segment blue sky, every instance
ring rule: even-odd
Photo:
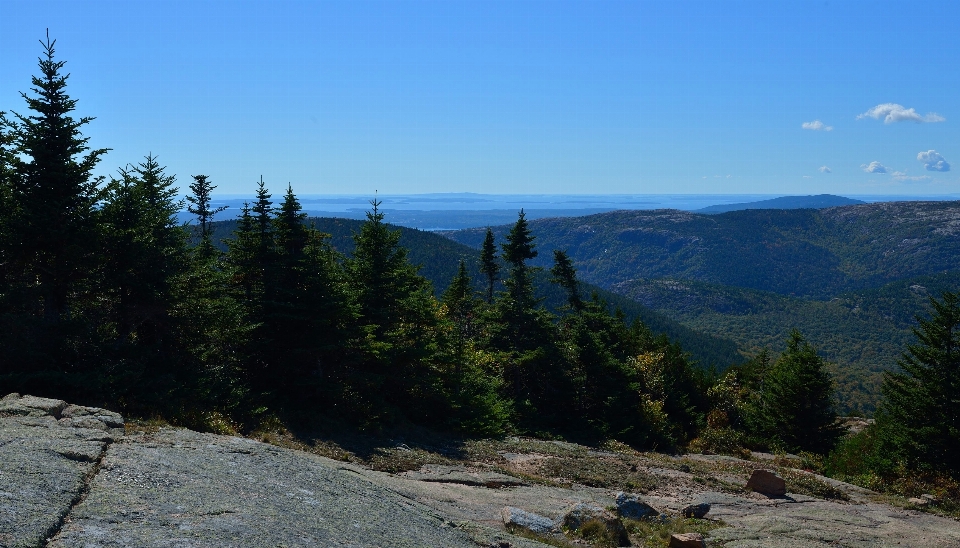
[[[960,56],[956,35],[959,8],[952,2],[637,2],[485,1],[402,2],[38,1],[0,0],[4,22],[0,40],[0,110],[26,110],[18,92],[27,90],[47,26],[70,73],[70,95],[79,100],[78,114],[98,117],[85,130],[93,145],[113,148],[102,164],[104,174],[153,152],[184,187],[191,174],[205,173],[226,193],[249,193],[261,175],[276,193],[290,181],[299,194],[465,192],[500,193],[700,193],[946,195],[960,192]]]

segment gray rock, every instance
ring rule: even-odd
[[[19,394],[9,394],[0,401],[0,416],[22,416],[37,417],[50,416],[59,419],[62,411],[68,404],[61,400],[50,399],[31,396],[19,396]]]
[[[783,497],[786,493],[786,489],[784,480],[768,470],[759,469],[754,471],[746,485],[746,488],[765,495],[773,497]]]
[[[433,464],[428,464],[421,467],[420,471],[412,472],[406,472],[403,476],[420,481],[448,483],[495,488],[526,485],[523,481],[517,478],[494,472],[486,471],[472,471],[462,466],[456,466]]]
[[[84,419],[91,418],[99,421],[109,428],[124,428],[124,420],[121,414],[99,408],[88,407],[72,405],[68,405],[61,413],[61,417],[67,419]]]
[[[201,434],[187,430],[167,428],[154,433],[127,437],[109,448],[85,498],[72,509],[69,520],[48,546],[54,548],[95,545],[104,547],[121,546],[316,546],[373,547],[429,546],[476,547],[472,536],[435,511],[402,497],[335,461],[242,438]]]
[[[681,515],[685,518],[690,518],[703,519],[710,510],[711,508],[710,504],[706,503],[699,503],[685,506],[681,510]]]
[[[554,521],[545,517],[513,507],[504,507],[501,512],[501,517],[505,526],[522,528],[538,534],[551,535],[559,533],[559,529]]]
[[[565,514],[562,519],[562,524],[564,528],[573,531],[578,531],[587,523],[593,521],[602,523],[612,537],[618,539],[618,546],[629,546],[629,539],[627,533],[623,524],[618,517],[611,512],[596,505],[584,503],[577,503],[569,510]]]
[[[33,409],[28,415],[16,415],[0,418],[0,546],[19,547],[41,546],[48,537],[55,533],[71,507],[86,487],[86,480],[96,471],[97,463],[107,445],[104,431],[60,426],[53,417],[29,416],[39,414],[38,408],[18,405],[17,409]],[[57,405],[46,407],[56,411]]]
[[[619,492],[616,497],[616,504],[619,515],[623,517],[636,520],[658,516],[660,512],[640,499],[639,495]]]

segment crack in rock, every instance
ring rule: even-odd
[[[57,521],[44,536],[45,540],[42,546],[47,546],[60,532],[68,521],[70,515],[76,507],[84,501],[89,493],[93,480],[101,470],[103,459],[105,458],[107,451],[112,444],[112,440],[104,443],[101,450],[94,463],[92,468],[84,475],[80,488],[68,507],[59,517]],[[79,455],[80,458],[74,458],[72,453],[65,451],[57,451],[60,455],[73,460],[88,461],[87,455]]]

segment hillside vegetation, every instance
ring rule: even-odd
[[[628,321],[640,320],[654,333],[663,334],[680,344],[700,366],[722,369],[743,361],[744,357],[737,343],[725,336],[707,334],[691,328],[638,302],[632,298],[591,284],[582,283],[582,291],[587,295],[596,294],[609,305],[610,310],[621,310]],[[419,274],[430,280],[438,297],[445,292],[456,275],[459,262],[463,261],[477,291],[483,290],[482,276],[479,267],[479,251],[434,233],[398,226],[390,226],[401,233],[399,244],[407,249],[410,262],[419,267]],[[355,245],[353,237],[362,227],[363,221],[340,218],[310,218],[306,222],[322,233],[330,235],[330,245],[344,255],[352,255]],[[550,275],[540,271],[536,276],[538,294],[544,298],[544,305],[553,312],[559,312],[566,303],[566,295],[562,289],[550,282]],[[238,221],[231,220],[213,223],[213,238],[226,251],[226,243],[233,240]],[[498,281],[496,289],[501,290],[503,285]]]
[[[845,291],[876,287],[896,280],[954,270],[960,251],[960,202],[890,202],[823,209],[773,210],[746,210],[708,216],[674,210],[620,211],[575,218],[544,219],[530,222],[544,250],[566,249],[584,280],[606,288],[631,279],[675,278],[768,291],[806,298],[829,299]],[[480,228],[443,233],[457,241],[477,248],[485,232]],[[503,234],[508,227],[495,227],[495,234]]]
[[[856,205],[823,209],[749,210],[707,215],[670,210],[613,212],[577,218],[549,219],[531,222],[544,249],[565,249],[585,280],[637,301],[692,329],[734,340],[748,356],[766,348],[779,352],[790,332],[798,328],[831,363],[837,380],[842,410],[872,413],[878,399],[882,371],[894,369],[918,316],[928,311],[928,298],[960,287],[957,260],[960,254],[960,202],[899,202]],[[479,229],[444,233],[450,238],[469,245],[478,245]]]

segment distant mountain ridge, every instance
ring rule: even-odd
[[[831,207],[865,204],[864,201],[828,194],[796,196],[785,196],[771,199],[752,202],[713,205],[696,210],[693,213],[715,214],[752,209],[821,209]]]

